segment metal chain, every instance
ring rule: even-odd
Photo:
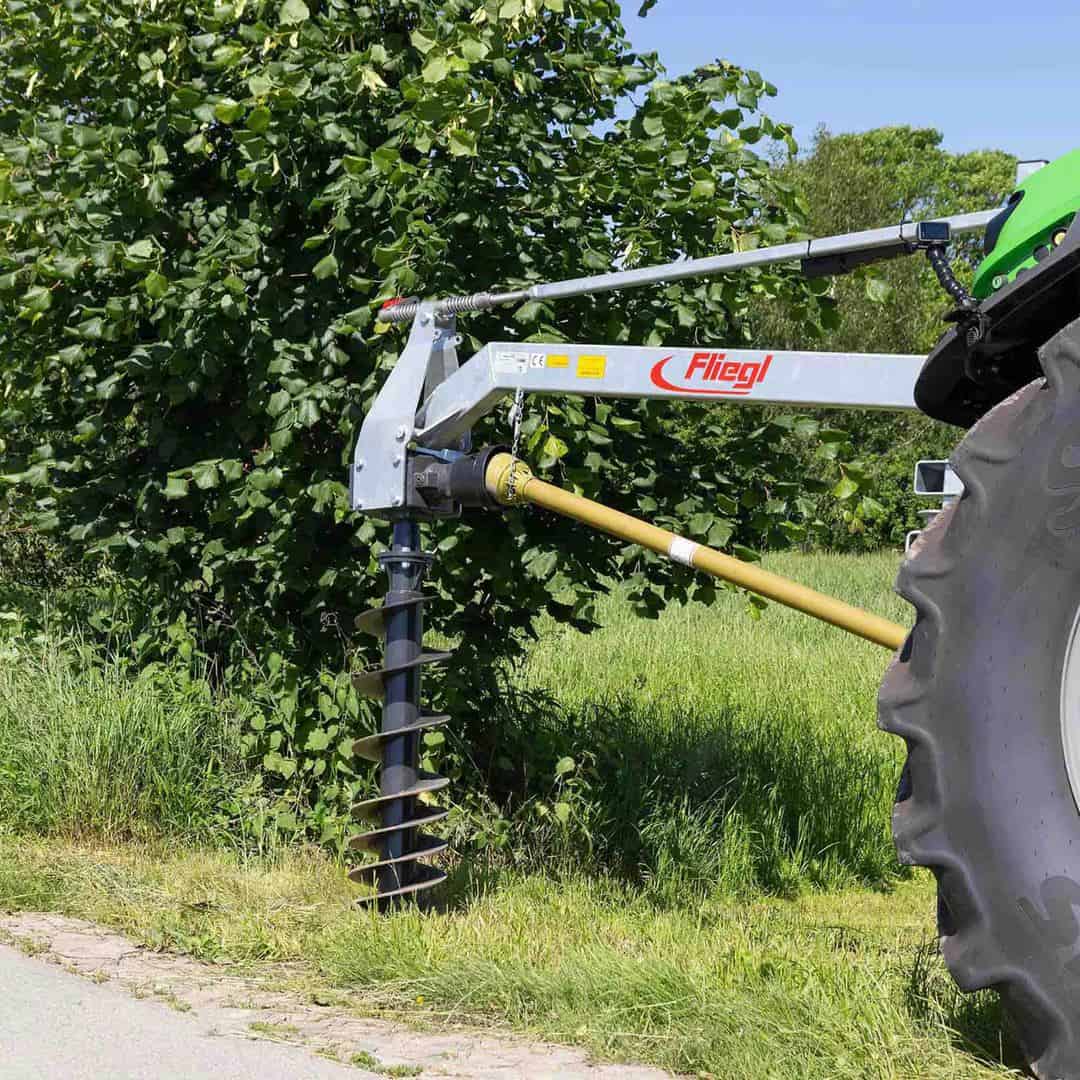
[[[512,460],[506,490],[508,503],[513,504],[516,498],[516,465],[518,460],[524,411],[524,392],[523,388],[517,388],[515,395],[514,402],[510,412],[510,418],[513,429],[511,452]]]

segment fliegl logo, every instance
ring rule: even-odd
[[[693,354],[687,366],[683,369],[684,360],[673,355],[664,358],[654,365],[651,372],[651,382],[661,389],[682,394],[730,396],[748,396],[755,386],[764,382],[773,358],[770,353],[761,361],[743,361],[728,358],[726,353],[698,352]]]

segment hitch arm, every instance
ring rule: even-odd
[[[536,478],[528,467],[505,452],[491,458],[487,465],[485,480],[488,495],[502,505],[529,503],[572,519],[626,541],[637,544],[681,564],[735,584],[752,592],[823,621],[893,651],[901,647],[909,631],[900,625],[823,594],[783,577],[625,514]]]

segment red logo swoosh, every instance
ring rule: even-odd
[[[723,396],[746,396],[750,393],[749,389],[742,390],[705,388],[689,385],[678,385],[670,382],[664,375],[664,368],[675,356],[668,356],[655,364],[650,375],[651,382],[656,386],[661,389],[682,394],[688,393],[698,395]]]

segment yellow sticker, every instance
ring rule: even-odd
[[[570,357],[566,355],[549,355],[546,362],[546,366],[552,368],[569,368]]]
[[[576,373],[578,378],[599,379],[604,378],[606,370],[606,356],[600,355],[583,355],[578,358]]]

